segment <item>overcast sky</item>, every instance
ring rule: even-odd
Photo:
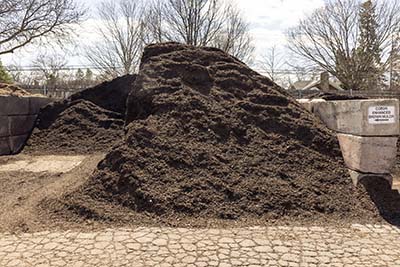
[[[285,33],[286,29],[297,24],[299,20],[317,8],[322,6],[324,0],[236,0],[238,6],[242,11],[246,19],[250,22],[251,28],[251,33],[254,39],[254,43],[256,47],[256,57],[263,53],[269,47],[276,46],[284,49],[286,42]],[[36,47],[29,47],[10,55],[6,55],[0,58],[5,65],[10,64],[14,62],[24,66],[30,65],[31,60],[34,58],[38,50]],[[89,21],[83,24],[83,28],[80,32],[81,36],[80,40],[85,40],[86,43],[94,38],[92,33],[93,17]],[[69,65],[84,65],[88,63],[81,54],[77,53],[68,56]],[[76,0],[87,6],[92,12],[96,7],[102,0]]]

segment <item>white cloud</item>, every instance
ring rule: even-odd
[[[254,39],[258,54],[262,53],[266,48],[274,46],[284,46],[286,43],[286,38],[285,33],[287,29],[296,25],[300,19],[323,5],[323,0],[237,0],[237,3],[244,15],[251,25],[251,33]]]

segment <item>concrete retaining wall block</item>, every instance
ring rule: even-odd
[[[0,137],[0,155],[9,155],[11,154],[11,150],[9,146],[9,138],[7,137]]]
[[[327,126],[329,128],[340,133],[357,135],[362,136],[392,136],[399,135],[399,104],[397,99],[373,99],[371,100],[357,100],[335,101],[310,101],[307,105],[312,105],[312,112],[318,116]]]
[[[27,133],[26,135],[14,136],[9,137],[10,147],[11,152],[12,154],[16,154],[20,152],[24,146],[29,136]]]
[[[53,101],[52,99],[44,97],[29,97],[29,114],[34,115],[39,113],[40,109]]]
[[[29,98],[25,97],[9,96],[0,96],[0,116],[19,115],[28,115],[29,113]]]
[[[9,136],[9,123],[8,116],[0,116],[0,138],[3,137]]]
[[[8,117],[9,123],[9,130],[10,136],[17,136],[26,134],[30,133],[34,126],[37,116],[38,115],[26,115],[22,116],[10,116]]]
[[[398,137],[365,137],[343,134],[337,134],[343,156],[343,157],[348,168],[352,170],[364,173],[389,174],[394,166],[396,161],[397,149],[397,143]]]
[[[363,179],[367,179],[371,177],[379,177],[384,179],[387,180],[391,187],[392,185],[393,187],[393,177],[389,174],[368,174],[357,172],[358,171],[349,170],[350,176],[353,182],[354,186],[357,186]]]
[[[25,144],[36,122],[37,115],[42,107],[43,107],[52,101],[51,99],[43,97],[28,97],[6,96],[0,96],[0,155],[7,155],[19,153]]]

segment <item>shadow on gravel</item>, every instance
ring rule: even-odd
[[[393,225],[400,227],[400,194],[397,190],[392,190],[389,182],[382,178],[376,177],[367,177],[369,178],[364,178],[361,182],[366,189],[370,196],[372,200],[378,208],[381,215],[387,222]]]

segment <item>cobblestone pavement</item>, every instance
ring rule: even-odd
[[[228,229],[195,229],[161,228],[111,229],[92,233],[66,232],[45,232],[30,234],[13,235],[9,234],[0,234],[0,266],[121,266],[400,266],[400,229],[391,226],[353,225],[349,228],[293,227],[279,227]]]

